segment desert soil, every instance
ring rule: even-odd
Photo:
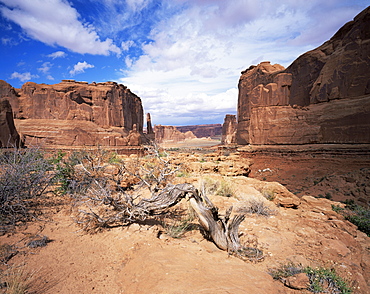
[[[264,251],[264,259],[259,262],[244,261],[219,249],[211,242],[205,239],[198,229],[188,232],[179,240],[167,236],[162,227],[155,221],[123,227],[116,227],[94,234],[84,233],[75,223],[67,200],[46,211],[47,220],[34,222],[13,232],[0,237],[0,244],[15,245],[19,252],[8,263],[12,265],[22,265],[28,271],[34,271],[33,289],[38,293],[167,293],[173,294],[192,293],[310,293],[305,290],[294,290],[286,287],[279,281],[273,280],[268,271],[290,261],[312,266],[332,266],[355,287],[355,293],[370,293],[370,238],[333,211],[330,206],[337,203],[327,199],[319,199],[309,196],[303,196],[297,209],[280,207],[262,197],[261,188],[275,187],[277,181],[300,196],[318,192],[318,184],[325,183],[325,179],[314,185],[314,180],[324,177],[328,179],[339,178],[338,183],[358,185],[356,181],[361,181],[360,187],[365,189],[360,196],[368,199],[369,179],[369,158],[362,160],[346,157],[340,159],[333,157],[316,160],[305,157],[275,157],[270,154],[258,155],[249,154],[254,162],[250,177],[223,177],[236,191],[236,197],[209,196],[222,213],[232,204],[235,212],[252,197],[262,199],[275,213],[271,216],[248,215],[240,227],[241,241]],[[46,236],[52,241],[44,247],[30,248],[26,244],[36,236]],[[199,187],[199,176],[177,180],[188,181]],[[282,195],[291,195],[281,184]],[[353,172],[355,181],[345,179]],[[340,201],[343,193],[338,196],[333,192],[333,197]],[[218,175],[209,176],[221,179]],[[368,186],[361,186],[362,181]]]

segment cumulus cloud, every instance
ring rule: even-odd
[[[33,75],[29,72],[20,73],[18,72],[13,72],[11,75],[10,79],[18,79],[22,82],[28,81],[32,79],[33,78],[38,78],[38,76],[37,75]]]
[[[95,54],[108,55],[112,52],[120,55],[121,51],[117,46],[113,44],[113,40],[108,38],[102,42],[95,29],[91,24],[83,23],[79,20],[80,17],[75,8],[71,7],[67,1],[61,0],[35,0],[31,1],[27,0],[1,0],[6,6],[0,7],[0,11],[4,17],[16,23],[31,37],[49,45],[57,45],[62,46],[74,52]]]
[[[44,62],[40,68],[38,68],[38,70],[45,74],[47,74],[53,65],[52,63],[48,62]]]
[[[190,123],[216,117],[220,123],[225,113],[235,113],[237,101],[237,84],[241,71],[253,64],[265,61],[281,64],[286,67],[301,54],[319,45],[328,39],[346,22],[352,19],[359,11],[358,7],[348,0],[330,1],[283,0],[278,2],[271,0],[260,1],[248,0],[225,1],[221,0],[170,0],[164,1],[172,12],[176,4],[180,7],[175,14],[165,16],[152,28],[149,42],[143,43],[141,56],[126,56],[124,60],[128,68],[120,80],[141,97],[146,111],[151,113],[155,124],[157,119],[162,123]],[[329,12],[336,17],[327,18]]]
[[[64,51],[58,51],[54,52],[46,56],[51,58],[52,58],[52,59],[64,57],[67,55]]]
[[[94,68],[94,65],[90,64],[89,64],[85,61],[83,62],[78,62],[78,63],[74,65],[73,69],[68,72],[72,75],[73,75],[85,72],[85,69],[92,68]]]

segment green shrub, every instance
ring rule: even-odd
[[[310,285],[308,288],[311,292],[316,293],[332,293],[349,294],[353,292],[352,288],[348,286],[346,282],[339,276],[338,276],[336,272],[333,268],[330,269],[322,267],[315,268],[307,267],[303,270],[308,275],[310,281]]]
[[[313,268],[308,266],[304,267],[299,264],[297,265],[291,262],[286,264],[282,264],[279,268],[275,269],[269,269],[269,273],[274,279],[282,281],[286,278],[300,273],[306,273],[309,279],[309,285],[307,289],[308,290],[314,293],[330,293],[345,294],[349,294],[353,292],[352,288],[337,274],[334,268],[330,268],[330,269],[322,267]]]
[[[346,205],[345,208],[341,208],[338,206],[332,206],[332,209],[338,213],[342,214],[345,218],[346,219],[357,226],[359,230],[365,233],[370,237],[370,209],[364,207],[357,204],[355,204],[353,199],[350,199],[345,201]]]

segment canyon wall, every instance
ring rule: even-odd
[[[235,141],[239,144],[296,144],[319,143],[370,143],[369,131],[370,125],[370,29],[370,6],[352,20],[346,24],[328,41],[319,47],[304,54],[298,58],[286,69],[280,65],[263,62],[256,66],[252,66],[242,72],[239,82],[238,113],[238,123]]]
[[[169,126],[155,125],[154,129],[155,137],[155,141],[158,143],[172,142],[174,143],[183,141],[187,139],[189,139],[198,138],[190,131],[188,131],[184,133],[179,131],[175,126]]]
[[[225,116],[224,122],[222,126],[222,135],[221,144],[226,145],[235,144],[236,142],[236,138],[237,122],[236,117],[237,116],[228,114],[228,115]]]
[[[12,109],[10,104],[8,100],[4,98],[0,98],[0,147],[18,147],[23,146],[19,135],[15,127]]]
[[[26,145],[31,144],[78,146],[88,145],[117,146],[135,146],[141,144],[143,127],[143,110],[140,98],[131,92],[127,87],[113,82],[95,83],[77,82],[73,80],[64,80],[60,83],[52,85],[38,84],[31,82],[25,83],[21,89],[15,89],[5,82],[0,80],[0,96],[8,99],[12,107],[15,125],[18,131],[25,139]]]
[[[190,131],[198,138],[216,137],[222,135],[222,125],[220,124],[203,124],[201,125],[177,126],[176,128],[180,131],[184,133]]]

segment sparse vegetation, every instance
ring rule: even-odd
[[[216,195],[226,197],[233,197],[235,194],[234,190],[228,182],[224,180],[219,180],[208,177],[207,177],[203,179],[202,187],[203,193],[205,193],[208,195]]]
[[[338,206],[332,206],[332,209],[338,213],[342,214],[346,219],[357,226],[359,230],[365,233],[370,237],[370,209],[364,207],[357,204],[352,200],[348,200],[344,202],[346,204],[345,208],[342,208]]]
[[[285,264],[281,264],[279,268],[269,269],[269,273],[273,278],[277,280],[281,280],[290,276],[294,276],[295,275],[303,272],[304,270],[303,266],[299,264],[295,264],[291,262]]]
[[[198,227],[198,226],[194,224],[195,217],[193,213],[191,213],[191,212],[184,215],[182,213],[180,216],[174,215],[170,215],[166,218],[163,217],[159,219],[164,230],[164,233],[170,237],[175,238],[182,238],[185,234],[185,233],[194,229]]]
[[[333,268],[330,269],[322,267],[313,268],[311,267],[305,267],[304,271],[308,276],[310,281],[310,285],[308,288],[311,292],[316,293],[332,293],[349,294],[353,292],[352,288],[339,276]]]
[[[262,190],[262,194],[266,199],[270,201],[274,200],[275,196],[275,192],[270,190]]]
[[[25,264],[18,265],[14,265],[9,267],[5,270],[0,272],[0,290],[3,289],[5,294],[18,294],[37,293],[41,293],[34,289],[33,289],[36,283],[36,271],[31,271],[26,268]]]
[[[56,174],[52,163],[46,159],[44,154],[41,150],[36,148],[22,149],[13,148],[11,149],[0,150],[0,231],[4,231],[20,222],[23,222],[37,217],[39,210],[39,203],[48,187],[52,184]]]
[[[308,290],[314,293],[321,293],[344,294],[349,294],[353,292],[352,288],[337,274],[334,268],[330,268],[320,267],[313,268],[308,266],[304,268],[302,265],[289,262],[288,264],[283,264],[278,268],[269,270],[269,273],[274,279],[282,281],[286,278],[300,273],[304,273],[308,276],[309,280],[309,285],[307,289]]]
[[[244,207],[239,209],[240,214],[241,213],[250,214],[255,214],[266,217],[274,215],[277,213],[276,210],[272,209],[266,204],[266,200],[262,199],[254,198],[252,198],[245,201],[245,205]]]

